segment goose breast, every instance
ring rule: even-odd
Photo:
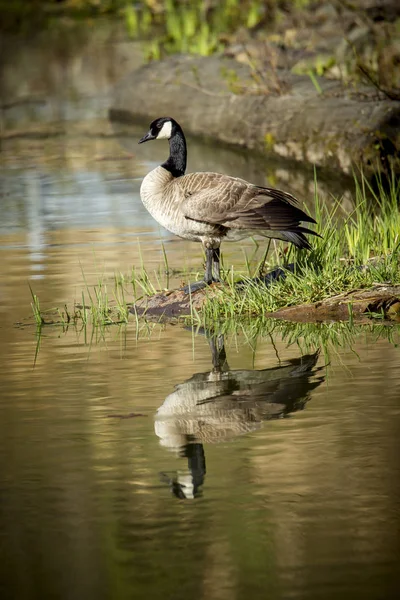
[[[143,180],[140,190],[141,199],[145,207],[148,211],[161,225],[174,234],[185,239],[201,242],[208,237],[220,236],[222,232],[218,225],[205,222],[200,220],[187,218],[183,209],[187,197],[191,195],[187,190],[185,185],[180,185],[181,180],[187,177],[175,178],[167,170],[160,166],[149,173]]]

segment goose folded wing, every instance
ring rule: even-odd
[[[210,173],[198,173],[181,178],[185,199],[181,206],[184,216],[188,219],[240,229],[259,229],[282,230],[296,228],[301,221],[310,222],[316,222],[296,206],[297,201],[294,197],[280,190],[255,186],[242,180],[222,175]]]
[[[178,180],[180,186],[184,193],[185,199],[182,204],[181,208],[183,213],[187,219],[216,224],[220,224],[226,220],[232,220],[230,216],[239,203],[249,185],[246,181],[214,173],[195,173],[183,177]]]

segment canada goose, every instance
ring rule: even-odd
[[[310,245],[304,234],[318,234],[300,225],[301,221],[315,224],[315,220],[297,207],[297,201],[291,194],[272,188],[257,186],[239,178],[212,172],[199,172],[185,175],[187,156],[186,140],[182,128],[173,118],[163,117],[153,121],[147,134],[140,139],[139,144],[155,139],[169,139],[170,154],[167,160],[147,174],[142,183],[140,193],[143,204],[152,216],[166,229],[182,238],[202,243],[206,254],[206,264],[204,280],[190,287],[193,291],[220,279],[220,245],[223,239],[239,240],[255,233],[289,242],[300,248],[310,249]]]

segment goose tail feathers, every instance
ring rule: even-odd
[[[285,241],[290,242],[298,248],[310,250],[312,247],[306,237],[305,234],[313,235],[322,238],[319,234],[307,228],[302,227],[298,227],[295,231],[287,231],[281,232],[280,240],[281,239]]]

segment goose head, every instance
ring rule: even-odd
[[[177,127],[177,124],[175,120],[169,117],[164,117],[154,120],[151,124],[149,130],[139,141],[139,144],[143,143],[147,141],[159,139],[170,139],[173,135]]]

